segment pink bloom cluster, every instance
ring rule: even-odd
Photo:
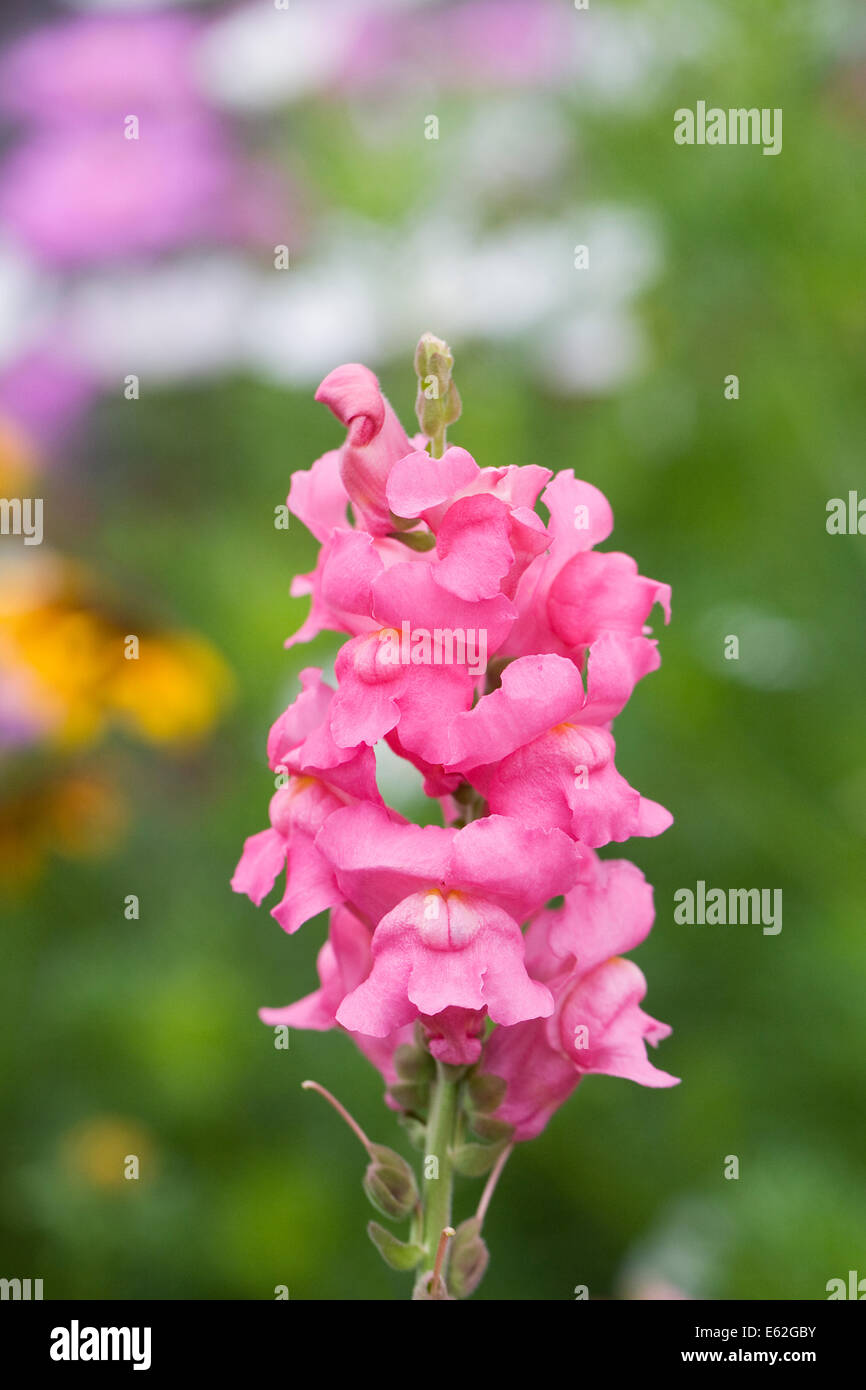
[[[532,465],[482,469],[462,447],[428,451],[424,434],[410,440],[368,368],[353,363],[332,371],[316,393],[348,430],[344,443],[292,478],[289,507],[322,544],[314,573],[296,579],[292,592],[311,596],[310,616],[287,646],[327,630],[345,634],[331,688],[316,668],[301,671],[302,692],[274,724],[268,742],[269,764],[281,783],[270,806],[270,826],[247,840],[232,886],[259,904],[286,867],[285,892],[272,914],[288,933],[330,908],[330,934],[319,955],[320,989],[295,1004],[260,1011],[266,1024],[347,1031],[393,1087],[395,1049],[421,1035],[436,1060],[499,1077],[507,1085],[495,1116],[520,1140],[534,1137],[587,1072],[625,1077],[649,1086],[670,1086],[676,1079],[651,1065],[645,1050],[671,1031],[640,1008],[646,986],[641,970],[621,956],[645,938],[653,921],[652,890],[627,860],[600,860],[595,851],[613,841],[658,834],[671,823],[670,813],[632,788],[616,768],[612,724],[640,679],[660,663],[646,620],[657,601],[669,616],[669,587],[644,577],[627,554],[596,549],[612,530],[612,509],[600,491],[572,475]],[[415,826],[384,804],[377,786],[374,746],[382,740],[423,773],[425,792],[440,803],[444,825]],[[485,669],[479,673],[461,636],[484,634]]]

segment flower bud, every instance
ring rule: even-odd
[[[420,1118],[426,1118],[428,1113],[430,1090],[429,1083],[402,1082],[398,1081],[390,1085],[388,1089],[389,1096],[402,1110],[416,1115]]]
[[[505,1096],[507,1085],[504,1079],[489,1073],[475,1073],[469,1080],[467,1085],[468,1097],[472,1109],[483,1114],[491,1114],[499,1108]]]
[[[382,1214],[394,1220],[402,1220],[412,1212],[418,1201],[418,1189],[412,1168],[399,1154],[385,1146],[374,1144],[370,1146],[371,1162],[366,1170],[363,1182],[364,1191],[371,1202]]]
[[[432,1270],[426,1270],[417,1280],[413,1290],[412,1301],[456,1301],[455,1296],[448,1292],[446,1285],[441,1278],[434,1284]]]
[[[402,1242],[390,1232],[374,1221],[369,1221],[366,1231],[384,1260],[390,1267],[400,1271],[411,1270],[419,1263],[425,1252],[421,1246]]]
[[[418,377],[418,391],[416,399],[416,413],[421,430],[432,442],[433,457],[440,457],[444,449],[445,429],[459,418],[462,408],[458,391],[451,375],[454,363],[453,356],[447,344],[430,333],[424,333],[419,341],[414,358],[415,371]]]
[[[476,1216],[460,1224],[451,1245],[451,1255],[449,1275],[449,1285],[458,1299],[470,1296],[478,1287],[486,1271],[489,1258],[489,1254],[486,1244],[480,1234],[480,1224]]]
[[[413,1046],[412,1044],[402,1044],[395,1049],[393,1057],[394,1068],[402,1081],[419,1083],[425,1081],[432,1080],[435,1075],[435,1063],[426,1048]]]

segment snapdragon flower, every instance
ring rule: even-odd
[[[669,588],[642,576],[630,556],[596,549],[614,526],[610,505],[592,485],[538,466],[480,467],[466,450],[446,443],[460,408],[448,346],[428,333],[416,350],[419,434],[410,440],[369,369],[352,363],[330,372],[316,394],[348,430],[344,443],[292,478],[289,506],[322,544],[316,570],[293,588],[312,597],[310,616],[288,646],[328,629],[344,635],[331,688],[314,667],[301,672],[302,692],[274,724],[268,743],[268,762],[283,780],[271,801],[270,827],[248,839],[232,885],[259,904],[286,866],[286,890],[272,914],[289,933],[329,908],[331,929],[318,957],[319,989],[294,1003],[260,1010],[265,1024],[345,1031],[384,1077],[387,1102],[425,1158],[420,1189],[405,1158],[372,1142],[339,1102],[314,1082],[356,1132],[371,1159],[363,1187],[381,1214],[411,1223],[406,1242],[373,1221],[369,1237],[389,1265],[420,1270],[412,1296],[422,1301],[467,1297],[476,1289],[488,1261],[481,1229],[501,1167],[515,1145],[536,1137],[585,1076],[594,1072],[665,1088],[678,1079],[652,1065],[646,1053],[671,1032],[641,1008],[647,985],[641,970],[623,955],[644,940],[653,922],[652,891],[635,865],[595,854],[611,842],[663,832],[671,813],[633,789],[616,767],[612,727],[638,682],[659,666],[658,646],[646,622],[656,602],[669,618]],[[413,824],[384,803],[376,783],[374,747],[382,741],[417,768],[445,824]],[[490,1174],[476,1210],[456,1228],[451,1224],[454,1177]]]

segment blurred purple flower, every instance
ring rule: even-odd
[[[74,126],[65,131],[39,130],[24,138],[10,153],[0,169],[0,222],[38,258],[58,266],[70,267],[156,253],[190,242],[227,242],[246,239],[253,229],[250,208],[262,194],[261,181],[237,159],[220,125],[210,119],[164,120],[152,118],[141,127],[139,140],[125,138],[121,126]]]
[[[202,105],[193,80],[192,49],[201,31],[201,24],[189,15],[140,14],[127,16],[98,16],[74,18],[33,30],[10,46],[0,58],[0,112],[39,124],[67,128],[72,120],[107,119],[120,123],[127,114],[135,114],[140,120],[157,113],[182,112]]]
[[[0,375],[0,418],[11,421],[30,443],[34,443],[40,451],[50,449],[53,444],[72,429],[93,401],[99,390],[99,384],[91,373],[66,360],[51,348],[39,348],[15,360]]]
[[[350,87],[394,81],[395,72],[406,82],[431,78],[438,86],[466,88],[476,92],[479,88],[533,85],[564,76],[573,69],[575,46],[578,36],[573,18],[561,4],[546,0],[465,0],[431,10],[415,10],[398,17],[392,12],[370,12],[355,40],[340,79],[340,86]]]

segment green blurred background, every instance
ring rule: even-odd
[[[865,766],[864,537],[827,535],[826,502],[865,485],[863,229],[866,204],[866,50],[851,7],[740,0],[724,5],[637,6],[648,31],[663,13],[668,35],[700,18],[706,41],[655,65],[650,86],[602,99],[590,81],[527,90],[566,132],[564,160],[550,182],[499,193],[480,224],[550,216],[585,202],[642,209],[654,226],[659,266],[634,305],[645,345],[639,363],[608,391],[550,389],[527,365],[520,332],[454,335],[445,310],[372,364],[405,425],[412,423],[414,337],[427,328],[453,341],[464,414],[451,436],[484,463],[571,467],[610,496],[617,523],[610,545],[636,555],[642,572],[674,585],[674,622],[662,635],[663,668],[640,687],[617,727],[619,767],[634,785],[674,810],[675,826],[660,839],[624,846],[655,886],[657,926],[635,957],[649,979],[648,1010],[675,1027],[657,1060],[683,1082],[669,1092],[591,1076],[536,1141],[520,1147],[505,1170],[486,1228],[492,1263],[476,1299],[569,1299],[582,1283],[593,1297],[646,1297],[661,1284],[693,1297],[822,1299],[828,1279],[866,1268],[863,1075]],[[342,1035],[294,1033],[282,1052],[255,1013],[313,989],[321,920],[291,938],[227,886],[244,837],[264,826],[272,781],[263,756],[268,725],[295,693],[299,666],[332,662],[336,638],[283,652],[307,605],[287,596],[291,575],[312,568],[315,546],[299,522],[279,531],[272,521],[292,473],[338,442],[339,429],[308,388],[242,369],[202,381],[166,383],[134,405],[103,397],[75,445],[74,465],[45,481],[46,505],[71,518],[61,548],[89,565],[114,601],[210,640],[233,672],[236,698],[205,746],[166,753],[112,733],[95,754],[129,804],[129,826],[103,857],[48,856],[39,876],[9,887],[4,900],[2,1274],[44,1278],[46,1297],[269,1298],[284,1284],[293,1299],[405,1299],[409,1280],[384,1267],[364,1235],[363,1154],[348,1130],[299,1082],[311,1076],[337,1093],[376,1140],[406,1148],[377,1076]],[[431,197],[429,158],[438,160],[434,199],[482,91],[397,92],[390,93],[372,152],[361,147],[356,112],[379,98],[312,94],[263,122],[273,159],[304,171],[318,235],[329,219],[355,213],[388,245],[406,208]],[[751,148],[680,148],[672,142],[673,110],[696,103],[784,108],[784,149],[776,159]],[[675,925],[672,894],[702,879],[712,886],[783,889],[784,930]],[[420,108],[438,111],[444,132],[433,154],[418,134]],[[562,245],[564,294],[580,280],[570,261],[581,227]],[[461,1179],[457,1215],[468,1215],[478,1185]],[[141,1155],[141,1180],[122,1180],[124,1154]],[[140,896],[140,920],[124,919],[125,895]],[[724,1180],[725,1156],[739,1156],[740,1180]],[[723,658],[728,634],[740,637],[739,661]],[[739,376],[739,400],[723,396],[727,374]],[[627,23],[636,7],[606,4]],[[449,304],[446,255],[437,268]],[[514,257],[515,284],[532,269]]]

